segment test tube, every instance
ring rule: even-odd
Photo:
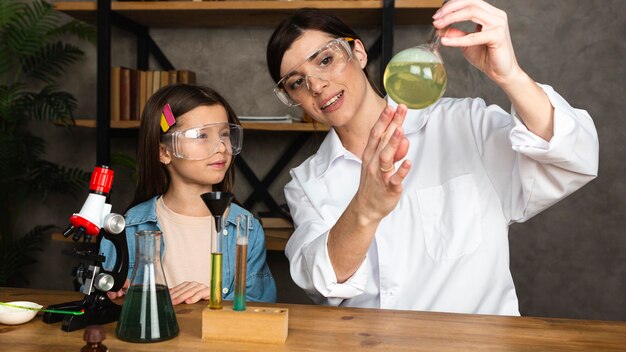
[[[238,311],[246,311],[246,280],[247,260],[248,240],[251,218],[247,215],[239,215],[236,219],[237,226],[236,227],[236,261],[234,285],[235,286],[233,310]]]
[[[211,213],[215,221],[215,231],[212,237],[212,244],[211,259],[212,261],[211,276],[210,299],[209,308],[214,309],[222,309],[222,247],[223,235],[222,231],[224,223],[222,217],[229,206],[233,198],[233,194],[228,192],[208,192],[200,195],[203,201]]]
[[[218,215],[214,215],[216,231],[213,237],[211,259],[212,260],[211,275],[210,299],[209,306],[210,309],[222,309],[222,217]]]

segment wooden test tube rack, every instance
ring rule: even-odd
[[[203,310],[202,317],[202,340],[219,340],[283,344],[286,340],[288,333],[288,309],[277,307],[249,307],[244,311],[234,311],[231,306],[225,306],[221,309],[211,309],[207,307]]]

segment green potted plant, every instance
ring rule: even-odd
[[[46,146],[44,139],[29,132],[29,121],[42,120],[69,125],[73,120],[73,113],[77,105],[76,100],[72,95],[59,89],[55,82],[63,75],[66,68],[83,57],[85,52],[73,44],[64,43],[62,39],[71,35],[95,43],[95,28],[77,21],[63,22],[51,5],[42,0],[23,2],[12,0],[0,0],[0,214],[0,286],[17,285],[29,282],[19,273],[23,267],[34,262],[33,252],[39,249],[43,234],[51,230],[53,225],[39,225],[25,233],[15,227],[16,221],[24,212],[29,202],[38,201],[51,192],[70,194],[82,190],[85,183],[89,178],[89,173],[77,168],[68,168],[43,159]]]

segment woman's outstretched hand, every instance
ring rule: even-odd
[[[450,0],[441,7],[433,16],[435,28],[441,29],[458,22],[469,21],[476,23],[476,32],[469,33],[450,27],[441,39],[441,44],[446,46],[463,48],[464,55],[471,64],[486,74],[491,80],[500,85],[517,80],[523,73],[516,59],[510,35],[507,16],[505,12],[481,0]]]
[[[384,109],[375,125],[371,129],[368,142],[363,152],[361,176],[359,188],[356,198],[371,220],[379,221],[388,214],[396,207],[403,189],[403,181],[410,169],[410,161],[404,160],[399,167],[395,168],[395,163],[403,159],[407,154],[409,142],[403,133],[402,124],[407,114],[407,106],[400,104],[396,110],[389,106]]]
[[[402,125],[408,109],[405,105],[399,105],[397,110],[387,105],[370,131],[367,143],[363,152],[359,187],[354,197],[344,212],[330,231],[327,244],[329,257],[334,269],[338,283],[342,283],[349,279],[356,271],[363,261],[374,237],[380,221],[392,211],[398,204],[403,188],[403,181],[411,167],[410,161],[405,160],[396,168],[395,164],[406,156],[410,143],[403,133]]]

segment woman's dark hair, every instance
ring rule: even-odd
[[[300,37],[307,30],[317,30],[331,35],[337,37],[347,37],[362,40],[352,29],[337,17],[329,13],[313,8],[303,8],[298,10],[292,15],[281,22],[271,36],[267,46],[266,57],[269,73],[276,84],[280,79],[280,68],[284,54],[290,48],[294,41]],[[373,88],[378,91],[369,78],[368,71],[364,68],[363,70]]]
[[[229,123],[240,124],[236,114],[226,100],[214,90],[208,87],[185,84],[175,84],[161,88],[149,98],[142,113],[138,141],[138,182],[134,198],[128,209],[157,195],[164,194],[168,189],[170,178],[165,166],[160,161],[160,144],[163,133],[159,123],[163,107],[169,102],[174,117],[178,117],[200,106],[209,106],[220,105],[226,110]],[[235,174],[234,161],[234,157],[225,175],[223,181],[213,186],[213,191],[222,191],[233,192]]]

